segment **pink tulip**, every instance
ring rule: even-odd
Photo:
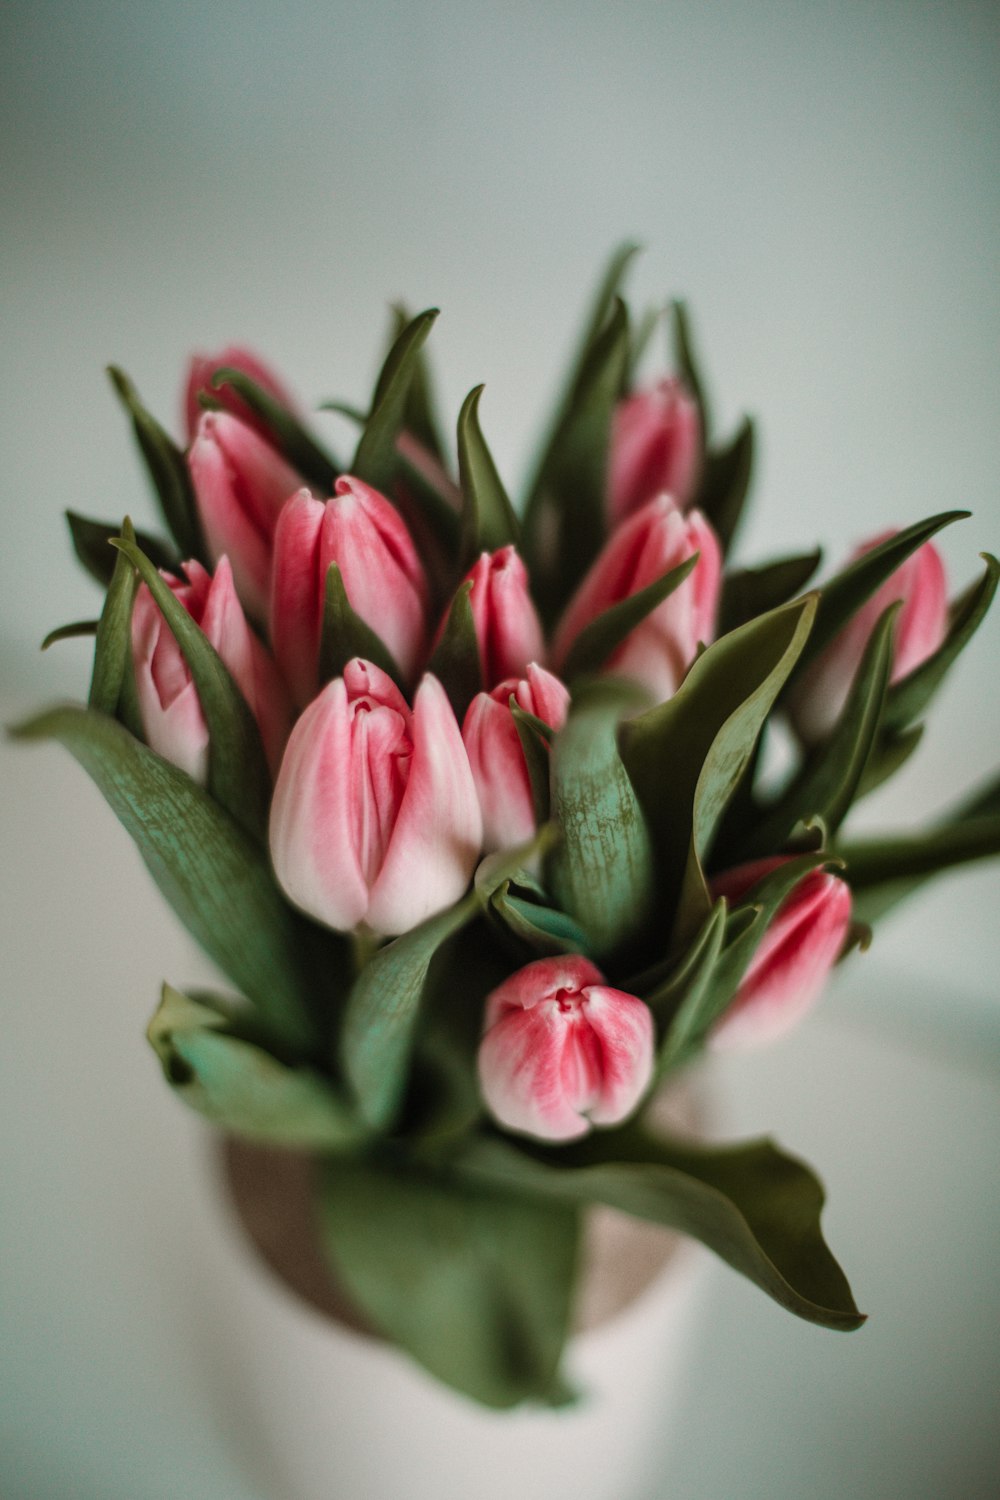
[[[231,344],[215,355],[196,354],[190,359],[184,393],[184,416],[188,442],[193,438],[203,409],[199,400],[200,392],[207,392],[226,410],[257,430],[263,438],[268,436],[267,429],[246,402],[229,386],[224,385],[218,389],[213,388],[212,381],[217,371],[225,367],[237,369],[249,377],[288,410],[296,411],[296,404],[280,379],[257,355],[241,346]]]
[[[608,476],[609,517],[613,527],[654,498],[667,492],[682,509],[693,499],[700,467],[701,449],[700,419],[697,404],[677,379],[665,379],[651,388],[636,393],[619,402],[613,418]]]
[[[376,666],[356,658],[348,663],[343,677],[332,680],[306,709],[294,727],[277,779],[270,820],[270,845],[276,876],[291,901],[322,923],[345,932],[363,924],[379,935],[401,934],[460,898],[468,885],[481,849],[481,817],[469,764],[454,715],[439,681],[429,674],[422,679],[411,710],[391,679]]]
[[[795,886],[775,915],[749,966],[730,1005],[712,1033],[712,1043],[720,1048],[747,1049],[768,1043],[792,1028],[816,1001],[845,943],[851,914],[851,890],[843,880],[818,868],[807,875]],[[737,903],[765,876],[785,861],[780,857],[757,861],[723,873],[712,882],[712,893]]]
[[[488,996],[478,1063],[480,1086],[487,1107],[499,1123],[512,1130],[545,1140],[570,1140],[587,1134],[592,1126],[620,1123],[635,1109],[651,1081],[654,1057],[654,1030],[651,1012],[639,998],[607,986],[596,966],[579,955],[537,960],[516,972]]]
[[[531,662],[523,679],[507,678],[489,692],[479,692],[467,708],[462,731],[483,817],[483,845],[486,852],[513,847],[531,839],[537,827],[528,768],[509,701],[512,695],[518,706],[555,730],[562,728],[569,707],[569,694],[562,683],[544,669]]]
[[[482,677],[487,690],[506,678],[523,676],[529,663],[543,659],[544,646],[541,625],[529,592],[527,571],[515,548],[508,545],[491,554],[484,551],[466,576],[472,583],[470,603],[479,648]]]
[[[331,563],[338,563],[349,604],[383,642],[409,682],[425,657],[426,637],[427,580],[412,539],[398,512],[384,496],[359,480],[346,476],[337,479],[334,496],[324,503],[302,489],[282,509],[275,535],[271,606],[271,629],[275,655],[298,702],[304,704],[315,694],[327,573]]]
[[[235,590],[229,561],[222,556],[212,576],[195,560],[183,564],[185,579],[162,576],[224,662],[256,718],[272,774],[276,773],[292,719],[286,692],[274,662],[246,620]],[[176,641],[145,583],[137,591],[132,620],[132,646],[138,701],[144,733],[151,748],[189,774],[199,785],[207,783],[210,747],[208,731],[191,674]]]
[[[563,669],[573,643],[583,628],[609,608],[641,590],[697,552],[700,556],[691,574],[631,632],[605,663],[605,670],[641,682],[658,702],[673,695],[702,643],[712,640],[721,578],[721,550],[710,525],[697,510],[683,516],[669,496],[660,496],[647,504],[615,530],[571,599],[556,633],[551,656],[557,670]]]
[[[282,505],[301,485],[300,477],[257,432],[237,418],[225,412],[203,412],[187,457],[201,524],[208,550],[214,562],[225,553],[230,559],[238,593],[246,608],[258,619],[264,619],[267,613],[274,532]]]
[[[944,638],[948,623],[947,587],[942,558],[932,543],[928,541],[909,557],[873,595],[804,674],[791,697],[791,710],[797,730],[805,743],[812,745],[825,739],[837,721],[872,632],[882,612],[897,599],[903,602],[896,620],[891,682],[906,676],[937,650]],[[857,546],[849,561],[853,561],[896,534],[891,529]]]

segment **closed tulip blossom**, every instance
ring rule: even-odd
[[[640,591],[696,553],[700,556],[689,576],[636,626],[605,662],[605,670],[640,682],[657,702],[672,697],[696,655],[700,643],[712,641],[721,581],[721,550],[711,526],[697,510],[683,515],[670,497],[662,494],[625,521],[611,536],[569,602],[553,641],[552,660],[556,670],[562,670],[575,640],[586,626],[614,605]]]
[[[463,736],[483,816],[483,848],[488,852],[512,847],[531,839],[537,827],[529,772],[510,703],[512,696],[518,706],[555,730],[562,728],[568,710],[570,694],[562,683],[543,668],[530,662],[523,678],[507,678],[489,692],[481,692],[472,699],[464,718]]]
[[[599,970],[586,958],[570,955],[531,962],[507,979],[487,998],[484,1032],[478,1055],[479,1082],[485,1103],[497,1122],[511,1130],[544,1140],[565,1141],[586,1135],[593,1126],[616,1125],[633,1112],[652,1080],[654,1053],[654,1028],[651,1012],[639,998],[606,985]]]
[[[892,683],[909,674],[939,648],[946,634],[948,622],[947,584],[941,555],[931,542],[924,543],[886,580],[803,675],[791,698],[791,712],[797,729],[805,744],[817,744],[827,737],[836,722],[850,692],[851,685],[875,625],[882,614],[895,600],[903,601],[895,623],[893,664],[890,679]],[[896,534],[891,529],[857,546],[848,561],[854,561]]]
[[[455,717],[440,682],[428,673],[417,690],[412,710],[392,680],[373,664],[353,658],[342,677],[330,681],[300,717],[293,729],[277,780],[270,819],[270,847],[276,876],[291,901],[318,921],[345,932],[363,925],[378,935],[399,935],[458,900],[466,890],[481,850],[481,816],[469,764]]]
[[[345,475],[336,481],[333,497],[323,503],[303,488],[282,509],[275,533],[271,604],[271,633],[276,657],[298,703],[306,704],[316,690],[327,573],[332,562],[338,564],[349,605],[380,638],[409,682],[426,656],[428,587],[425,573],[409,531],[393,505],[382,494],[357,479]]]
[[[701,464],[701,427],[697,404],[678,379],[665,379],[651,388],[634,393],[618,403],[613,417],[608,472],[608,502],[610,523],[615,526],[658,495],[668,492],[680,508],[686,507],[694,497]]]
[[[282,381],[267,364],[251,351],[240,345],[229,345],[214,355],[196,354],[190,359],[183,399],[185,425],[188,441],[194,437],[203,408],[199,397],[204,391],[225,410],[251,426],[266,438],[269,431],[253,410],[238,394],[233,387],[224,384],[217,388],[212,385],[216,372],[223,368],[234,368],[246,375],[288,410],[295,411],[297,405]]]
[[[267,617],[274,532],[283,503],[301,486],[301,478],[255,430],[227,412],[203,412],[187,457],[203,534],[213,562],[224,554],[230,559],[238,593],[246,608],[259,620]]]
[[[515,548],[509,544],[492,553],[483,552],[465,578],[472,581],[470,605],[478,643],[483,681],[487,689],[510,677],[522,678],[529,664],[543,659],[544,645],[541,625],[530,595],[526,568]]]
[[[271,656],[247,622],[236,593],[228,560],[221,558],[212,576],[196,560],[183,564],[184,579],[163,575],[172,591],[207,637],[234,679],[256,719],[272,774],[276,773],[292,720],[287,692]],[[208,730],[193,680],[180,649],[145,583],[137,591],[132,618],[132,646],[137,696],[144,735],[151,748],[203,785],[207,782],[210,750]]]
[[[714,1047],[737,1050],[765,1045],[793,1028],[815,1003],[844,945],[850,923],[851,892],[844,880],[819,868],[803,877],[776,913],[744,975],[733,1000],[711,1035]],[[714,897],[725,896],[732,904],[741,900],[760,880],[784,862],[781,857],[759,860],[724,873],[711,882]]]

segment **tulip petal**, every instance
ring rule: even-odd
[[[318,587],[318,562],[320,535],[324,514],[324,504],[303,487],[286,502],[279,516],[275,532],[270,611],[271,637],[276,660],[296,702],[303,706],[315,694],[322,612],[322,596]]]
[[[600,1044],[600,1085],[596,1097],[586,1110],[590,1119],[596,1125],[617,1124],[631,1114],[644,1094],[652,1078],[654,1062],[654,1030],[651,1012],[643,1002],[633,995],[601,985],[590,985],[584,991],[584,1012],[589,1028]]]

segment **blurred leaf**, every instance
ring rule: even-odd
[[[355,657],[360,657],[381,669],[405,692],[405,681],[395,660],[380,638],[350,605],[338,563],[332,562],[328,568],[325,583],[324,609],[319,656],[319,681],[321,686],[342,674],[347,663]]]
[[[76,556],[96,581],[106,588],[110,583],[117,555],[109,543],[122,531],[118,524],[91,520],[71,510],[65,512]],[[137,543],[158,569],[175,572],[180,563],[178,555],[165,542],[139,530],[134,536]]]
[[[230,367],[221,367],[212,375],[212,387],[217,390],[224,386],[230,386],[252,410],[267,430],[273,444],[291,466],[312,486],[324,496],[332,494],[336,479],[343,471],[340,465],[315,439],[291,411],[243,371]]]
[[[138,580],[134,567],[126,556],[109,548],[116,561],[96,634],[94,661],[89,697],[89,707],[113,717],[119,716],[119,706],[126,674],[132,659],[131,621]],[[121,528],[122,537],[133,544],[135,535],[130,519],[125,516]]]
[[[750,486],[754,454],[754,429],[752,421],[745,417],[731,440],[723,447],[710,449],[706,455],[701,479],[694,503],[710,521],[722,544],[724,553],[729,550],[738,527]]]
[[[564,664],[562,675],[568,682],[578,676],[598,671],[634,629],[685,581],[699,560],[700,553],[696,552],[649,585],[615,604],[591,621],[575,639]]]
[[[457,440],[460,482],[464,501],[461,552],[463,567],[467,569],[482,551],[493,552],[509,544],[519,545],[520,526],[480,428],[478,406],[484,387],[480,385],[471,391],[464,402],[458,419]]]
[[[725,900],[716,902],[696,938],[670,976],[643,997],[657,1021],[660,1038],[657,1060],[657,1074],[661,1076],[703,1033],[702,1008],[725,939],[727,910]]]
[[[854,893],[854,915],[857,920],[871,924],[936,873],[967,863],[1000,854],[1000,811],[944,823],[912,836],[848,840],[838,845],[837,852],[846,864],[848,881]]]
[[[437,416],[426,350],[421,348],[416,359],[405,405],[403,426],[440,462],[445,463],[446,453]],[[413,319],[404,306],[398,304],[393,307],[393,327],[391,347],[401,337]]]
[[[760,614],[765,613],[798,595],[815,573],[821,561],[822,553],[818,549],[808,554],[783,558],[757,568],[737,570],[724,576],[718,635],[726,634]]]
[[[98,620],[91,619],[67,624],[53,629],[45,637],[41,643],[41,650],[46,651],[53,645],[66,640],[92,636],[96,635],[99,624]]]
[[[555,908],[512,894],[510,881],[505,881],[490,899],[490,911],[508,932],[529,948],[536,957],[573,953],[589,954],[588,939],[582,928],[565,913]]]
[[[701,437],[703,450],[707,446],[711,430],[711,416],[705,386],[694,347],[689,314],[686,304],[681,300],[676,300],[671,303],[672,322],[673,363],[683,384],[694,399],[699,411]]]
[[[399,462],[396,444],[404,423],[411,386],[417,373],[422,347],[438,314],[437,309],[430,309],[415,317],[396,338],[381,369],[376,385],[370,412],[353,459],[350,472],[384,494],[390,493],[398,470]]]
[[[483,687],[479,647],[470,600],[472,581],[467,580],[461,584],[452,601],[441,636],[428,663],[427,670],[438,677],[445,689],[460,727],[467,708],[472,699]]]
[[[629,389],[633,386],[638,376],[639,369],[663,313],[663,307],[650,307],[645,310],[633,332],[630,341],[627,383]]]
[[[185,455],[144,407],[131,381],[121,369],[109,365],[108,372],[115,390],[132,421],[134,432],[167,525],[179,548],[183,558],[208,562],[198,516],[195,497]]]
[[[867,795],[899,771],[917,748],[923,737],[925,727],[921,724],[897,734],[889,734],[882,732],[870,755],[855,795],[855,801]]]
[[[536,823],[539,827],[548,822],[551,814],[550,767],[552,734],[550,728],[519,706],[512,692],[508,701],[528,772]]]

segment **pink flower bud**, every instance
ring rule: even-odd
[[[569,707],[569,695],[564,685],[544,669],[531,662],[523,679],[507,678],[488,693],[479,692],[467,708],[462,731],[483,817],[483,845],[486,852],[513,847],[531,839],[537,827],[528,768],[509,701],[512,695],[519,707],[556,730],[562,727]]]
[[[541,625],[529,592],[527,571],[515,548],[509,544],[491,554],[483,552],[465,578],[472,583],[470,603],[479,649],[483,681],[488,689],[506,678],[523,676],[529,663],[543,659],[544,647]]]
[[[700,420],[697,404],[677,379],[666,379],[649,389],[636,393],[619,402],[613,418],[608,477],[609,518],[613,527],[654,498],[667,492],[682,509],[692,500],[700,468]]]
[[[598,969],[587,959],[577,956],[539,959],[516,972],[488,997],[478,1063],[480,1086],[487,1107],[499,1123],[512,1130],[546,1140],[568,1140],[585,1135],[593,1125],[613,1125],[622,1121],[635,1109],[653,1077],[654,1030],[651,1012],[638,997],[606,986]]]
[[[941,555],[929,541],[910,556],[873,595],[814,663],[804,672],[791,697],[790,709],[797,729],[805,744],[816,744],[826,738],[840,714],[873,629],[882,613],[897,599],[903,603],[896,620],[891,681],[895,682],[915,669],[940,646],[946,633],[948,621],[947,585]],[[855,549],[848,561],[854,561],[894,535],[892,529],[866,541]]]
[[[691,574],[632,631],[608,659],[604,670],[639,681],[660,702],[673,695],[697,653],[698,645],[712,640],[721,578],[721,548],[710,526],[698,510],[684,516],[668,496],[657,497],[629,518],[611,536],[568,604],[555,636],[552,657],[558,671],[563,668],[574,641],[586,625],[614,605],[641,590],[697,552],[700,556]]]
[[[324,503],[302,489],[285,505],[276,527],[271,602],[271,631],[275,654],[298,703],[307,703],[316,689],[327,571],[332,563],[337,562],[350,606],[380,637],[406,678],[411,680],[425,655],[428,583],[410,534],[395,507],[376,490],[356,479],[345,475],[336,481],[334,496]]]
[[[282,505],[301,485],[300,477],[257,432],[229,413],[206,412],[200,417],[188,461],[203,533],[213,562],[225,553],[231,561],[238,594],[249,612],[259,620],[267,617],[274,532]]]
[[[225,367],[237,369],[249,377],[285,407],[294,412],[297,406],[278,376],[253,352],[237,345],[226,347],[215,355],[196,354],[190,359],[184,394],[184,417],[188,442],[193,438],[203,409],[199,400],[200,392],[207,392],[230,413],[238,417],[266,438],[267,429],[246,402],[229,386],[224,385],[218,389],[213,388],[212,381],[216,372]]]
[[[817,1000],[847,937],[851,911],[851,890],[843,880],[818,868],[799,881],[776,913],[749,966],[730,1005],[712,1033],[712,1044],[721,1048],[747,1049],[768,1043],[792,1028]],[[737,903],[758,882],[785,861],[779,857],[752,862],[719,875],[712,883],[712,893]]]
[[[248,624],[236,594],[229,562],[222,556],[213,577],[196,560],[184,563],[185,580],[162,574],[170,588],[201,629],[230,672],[257,720],[272,776],[277,770],[292,719],[286,691],[272,658]],[[137,694],[144,733],[149,746],[204,786],[208,777],[209,737],[197,692],[180,649],[145,583],[137,590],[132,619],[132,642]]]
[[[440,682],[429,674],[423,678],[411,709],[389,677],[372,664],[354,658],[342,677],[331,681],[302,714],[292,732],[276,784],[270,820],[270,844],[275,874],[291,901],[316,919],[337,930],[350,930],[363,923],[380,935],[400,934],[460,899],[469,882],[481,848],[481,819],[472,776],[456,720]]]

